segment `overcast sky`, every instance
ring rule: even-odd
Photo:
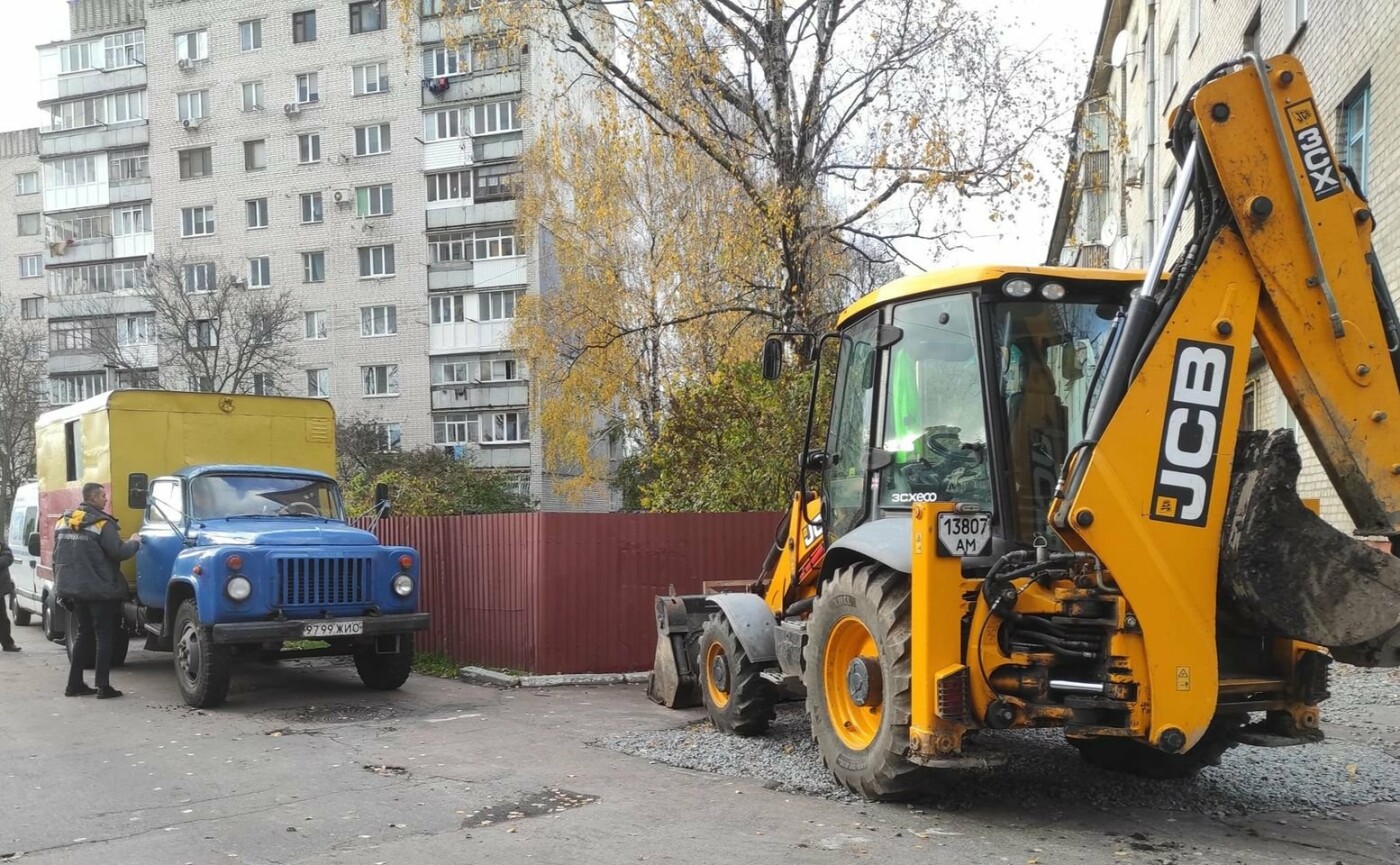
[[[10,14],[0,28],[0,70],[4,84],[0,89],[0,129],[10,130],[39,125],[42,116],[36,106],[39,96],[38,64],[36,46],[68,37],[68,0],[2,0],[6,5],[23,6],[24,14]]]

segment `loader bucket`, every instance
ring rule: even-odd
[[[655,612],[658,636],[653,669],[649,678],[647,694],[650,699],[668,708],[687,708],[701,705],[700,685],[698,671],[698,643],[704,619],[705,604],[703,596],[677,596],[672,588],[671,594],[655,597]]]
[[[1236,450],[1230,492],[1223,530],[1219,572],[1220,624],[1263,636],[1286,637],[1327,647],[1338,660],[1362,666],[1400,666],[1400,559],[1334,529],[1306,507],[1297,496],[1296,483],[1301,463],[1291,430],[1241,432]]]

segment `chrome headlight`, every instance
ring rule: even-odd
[[[411,576],[407,574],[399,574],[392,580],[391,587],[395,594],[401,597],[407,597],[414,591],[414,582]]]
[[[1023,298],[1029,296],[1033,289],[1031,282],[1022,278],[1015,278],[1004,283],[1003,290],[1008,296],[1015,298]]]
[[[227,582],[225,588],[226,594],[231,600],[238,601],[243,601],[250,597],[252,589],[251,583],[247,578],[240,575],[237,575],[230,578]]]
[[[1065,297],[1066,293],[1066,289],[1061,283],[1050,282],[1043,285],[1040,290],[1043,297],[1048,300],[1053,301],[1057,301]]]

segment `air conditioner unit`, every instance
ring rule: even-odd
[[[345,208],[350,207],[354,202],[354,198],[351,193],[338,190],[333,193],[333,200],[338,207]]]
[[[192,60],[187,58],[182,58],[177,61],[177,68],[184,71],[188,71],[192,69],[194,64]]]
[[[288,103],[284,105],[284,113],[289,116],[299,114],[301,110],[301,106],[296,103]]]
[[[246,278],[234,276],[230,280],[231,284],[236,287],[243,287],[247,282]]]
[[[182,121],[183,127],[188,130],[193,130],[198,129],[202,122],[202,118],[190,118]]]
[[[339,203],[343,201],[345,197],[345,193],[338,190],[333,193],[333,197],[335,202]]]

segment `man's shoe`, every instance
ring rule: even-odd
[[[12,644],[0,647],[0,651],[9,652],[18,652],[22,651],[21,647],[15,644]]]
[[[98,690],[84,684],[76,688],[68,688],[65,692],[65,696],[70,697],[76,697],[89,696],[98,693]]]
[[[118,698],[122,696],[123,692],[109,686],[97,689],[97,700],[107,699]]]

